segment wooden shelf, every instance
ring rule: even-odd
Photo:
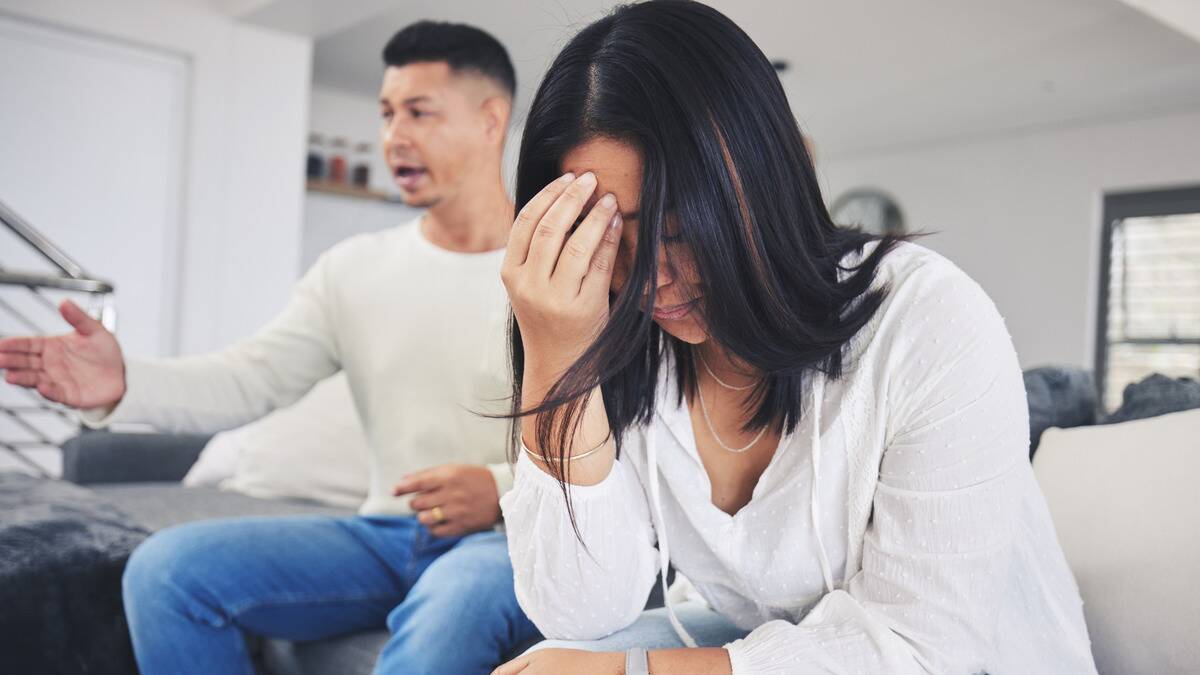
[[[392,203],[402,203],[400,198],[384,192],[347,184],[321,180],[308,179],[306,183],[306,189],[311,192],[316,192],[353,198],[387,202]]]

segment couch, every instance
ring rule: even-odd
[[[64,479],[85,487],[127,515],[132,522],[149,533],[179,523],[202,519],[248,515],[322,514],[347,516],[348,510],[296,501],[258,499],[212,488],[183,487],[179,482],[209,439],[205,436],[85,432],[64,445]],[[1045,429],[1077,427],[1158,414],[1200,406],[1200,384],[1193,380],[1174,380],[1157,376],[1126,390],[1126,405],[1109,417],[1098,413],[1093,381],[1089,372],[1080,369],[1047,367],[1027,370],[1024,377],[1030,406],[1031,458]],[[253,641],[259,672],[271,675],[354,675],[371,673],[376,656],[389,635],[382,629],[309,643],[291,643],[277,640]],[[653,598],[650,605],[660,604],[661,598]]]

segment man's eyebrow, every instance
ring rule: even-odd
[[[422,102],[432,102],[433,100],[429,95],[419,95],[417,96],[411,97],[404,99],[401,103],[401,105],[409,105]],[[379,101],[380,104],[386,106],[390,106],[391,102],[388,98],[380,96]]]

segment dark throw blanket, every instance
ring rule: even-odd
[[[120,579],[129,554],[149,533],[131,523],[129,518],[89,490],[69,483],[7,472],[0,474],[0,672],[23,674],[122,674],[137,673],[122,609]]]

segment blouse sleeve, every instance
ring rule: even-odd
[[[1027,458],[1028,438],[1027,410],[1021,371],[1002,317],[980,287],[946,261],[939,261],[934,273],[922,274],[896,291],[899,312],[887,317],[876,334],[888,378],[879,410],[886,411],[888,430],[859,572],[826,596],[797,624],[773,620],[727,646],[735,675],[770,673],[979,673],[993,652],[992,633],[1010,572],[1022,497],[1034,482]]]
[[[633,623],[643,609],[657,575],[655,541],[646,496],[628,458],[617,460],[605,480],[593,486],[571,486],[572,504],[578,531],[587,547],[582,546],[569,519],[564,496],[558,482],[523,455],[517,461],[513,487],[501,500],[513,570],[516,596],[526,614],[547,639],[590,640],[602,638]]]

